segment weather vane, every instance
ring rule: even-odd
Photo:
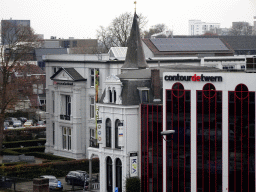
[[[135,7],[135,13],[136,11],[136,3],[138,2],[134,1]]]

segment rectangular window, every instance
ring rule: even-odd
[[[43,94],[43,84],[33,84],[33,94]]]
[[[63,149],[66,149],[67,147],[66,143],[67,141],[66,136],[67,138],[67,128],[65,127],[63,127],[63,137],[62,135],[63,139],[62,138],[63,145]]]
[[[149,101],[149,88],[145,87],[138,87],[140,98],[141,103],[148,103]]]
[[[98,147],[97,144],[97,140],[95,138],[95,130],[96,129],[92,128],[90,130],[90,147]]]
[[[93,101],[95,101],[94,96],[92,97],[90,97],[90,118],[93,119],[94,117],[95,109],[94,111],[95,107],[94,109],[95,102]]]
[[[70,46],[70,41],[64,41],[64,48],[69,48]]]
[[[143,103],[148,102],[149,102],[148,95],[148,90],[142,90],[142,101]]]
[[[221,191],[222,183],[222,134],[222,91],[216,91],[212,85],[211,89],[209,84],[206,84],[203,90],[197,90],[197,147],[197,191],[207,191],[212,192]]]
[[[55,110],[55,95],[53,91],[52,93],[52,111],[54,114]]]
[[[166,153],[167,155],[166,160],[167,164],[165,169],[168,170],[166,174],[167,180],[167,191],[189,191],[191,185],[190,180],[191,172],[190,157],[191,149],[190,145],[191,141],[191,126],[190,128],[191,120],[191,109],[190,111],[191,103],[190,99],[191,95],[190,90],[185,90],[182,84],[178,83],[174,85],[172,90],[166,90],[166,105],[165,109],[166,117],[166,130],[175,130],[175,134],[167,136],[166,140],[171,142],[166,144],[167,149]],[[155,122],[157,118],[154,114],[154,106],[153,109],[150,106],[145,104],[143,110],[146,114],[142,117],[147,121],[152,121],[152,122],[143,124],[144,130],[144,137],[150,140],[158,135],[161,130],[161,126],[158,128],[160,129],[157,133],[155,129],[156,125]],[[147,153],[150,152],[148,148],[141,149]],[[152,154],[152,164],[155,163],[154,157]],[[153,186],[158,186],[158,183],[153,183]],[[152,149],[152,153],[155,154],[155,149]],[[149,146],[153,145],[150,142]],[[154,176],[153,171],[151,176]],[[145,159],[142,163],[146,162]],[[158,118],[162,118],[159,115]],[[155,143],[154,140],[151,142]],[[146,176],[147,178],[147,174],[145,171]],[[161,138],[157,138],[160,140]]]
[[[52,123],[52,126],[53,130],[52,128],[53,132],[53,139],[52,142],[53,140],[53,145],[55,145],[55,123]]]
[[[93,88],[98,81],[98,86],[100,86],[100,76],[99,69],[97,68],[93,69],[90,69],[90,75],[91,79],[90,77],[91,81],[91,88],[92,86]]]
[[[63,134],[62,135],[63,140],[62,138],[63,149],[71,150],[71,140],[72,142],[71,138],[72,140],[71,133],[71,128],[65,127],[63,127],[62,130]]]
[[[62,95],[61,98],[61,112],[60,119],[65,120],[70,120],[71,112],[71,96],[69,95]]]
[[[69,127],[68,132],[68,150],[71,150],[71,129]]]
[[[77,41],[73,41],[73,47],[77,47]]]
[[[94,69],[90,69],[91,81],[91,87],[94,87],[94,80],[95,78],[94,73]]]

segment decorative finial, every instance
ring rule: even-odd
[[[138,2],[134,1],[135,7],[135,14],[136,12],[136,3]]]

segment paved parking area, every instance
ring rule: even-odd
[[[18,192],[33,192],[33,181],[28,181],[30,182],[26,182],[16,183],[15,186],[15,190]],[[76,186],[72,187],[72,185],[67,185],[67,183],[65,181],[65,177],[60,177],[62,178],[58,178],[61,182],[63,185],[63,191],[76,191],[81,192],[83,191],[83,187],[81,186]],[[92,190],[91,192],[93,191],[94,192],[99,192],[99,190]],[[11,189],[14,190],[14,184],[13,184]],[[6,190],[1,190],[0,188],[0,192],[4,192]],[[6,191],[8,191],[7,189]]]

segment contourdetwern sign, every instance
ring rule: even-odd
[[[202,74],[199,76],[195,74],[192,76],[183,76],[178,74],[176,75],[168,75],[164,76],[165,81],[198,81],[215,82],[222,82],[222,76],[205,76]]]

